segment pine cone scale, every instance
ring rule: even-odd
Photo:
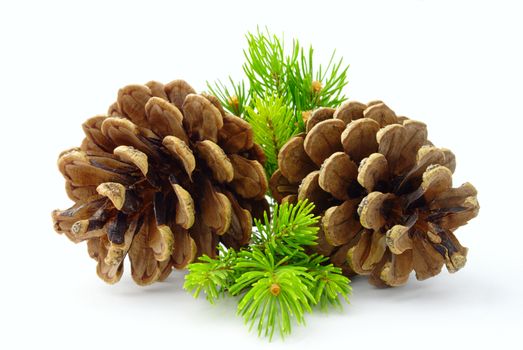
[[[182,110],[186,97],[191,94],[196,94],[196,92],[186,81],[182,80],[175,80],[165,85],[164,90],[167,96],[169,101],[180,110]]]
[[[144,85],[129,85],[119,90],[118,94],[117,103],[119,109],[131,122],[140,127],[148,128],[149,126],[144,107],[148,100],[153,96],[150,88]]]
[[[278,166],[281,173],[290,183],[298,184],[310,172],[317,169],[317,167],[304,150],[304,136],[295,136],[288,141],[280,150],[278,157]]]
[[[319,177],[318,181],[320,186],[324,191],[328,192],[337,199],[342,200],[346,200],[350,198],[350,187],[355,181],[358,175],[358,169],[356,165],[345,152],[336,152],[324,161],[320,169]]]
[[[182,138],[185,143],[189,143],[187,137],[182,125],[183,117],[182,113],[178,109],[178,108],[167,101],[159,97],[152,97],[147,102],[144,108],[146,113],[147,121],[150,126],[152,131],[161,138],[169,136],[175,136],[179,138]]]
[[[322,226],[326,241],[333,246],[339,246],[350,242],[362,229],[362,227],[356,215],[354,215],[359,202],[359,199],[347,200],[338,206],[334,206],[326,210],[322,219]]]
[[[209,140],[213,142],[218,142],[218,130],[223,127],[223,120],[220,111],[207,99],[205,97],[194,94],[189,94],[185,99],[183,106],[185,127],[190,138],[196,138],[199,140]]]
[[[374,120],[367,118],[362,118],[348,124],[341,136],[341,140],[344,150],[354,162],[359,162],[371,154],[377,152],[378,146],[375,136],[381,126]]]
[[[363,113],[367,106],[362,103],[354,101],[348,101],[343,103],[340,107],[336,109],[333,115],[333,119],[340,119],[346,124],[350,123],[351,121],[363,118]]]
[[[342,146],[340,141],[340,137],[345,127],[343,121],[335,119],[328,119],[317,124],[313,127],[304,139],[304,150],[312,161],[319,167],[321,166],[325,159],[329,157],[333,153],[342,150]]]
[[[360,165],[356,172],[357,182],[368,192],[378,191],[380,188],[386,187],[386,183],[390,175],[389,168],[389,164],[386,157],[380,153],[373,153],[368,157],[363,159],[360,163]]]
[[[113,142],[104,135],[101,131],[101,126],[103,122],[106,118],[106,116],[97,116],[90,118],[82,124],[82,127],[87,139],[91,141],[103,151],[106,152],[110,152],[115,146]]]

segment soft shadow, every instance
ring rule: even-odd
[[[367,278],[363,276],[353,277],[352,283],[353,293],[351,300],[360,307],[368,303],[370,307],[374,307],[374,303],[384,302],[388,303],[391,302],[402,304],[416,304],[421,305],[427,302],[433,304],[447,305],[451,302],[471,302],[480,298],[488,298],[496,293],[492,284],[472,273],[461,272],[457,275],[447,273],[443,271],[439,275],[423,281],[418,281],[412,273],[406,285],[400,287],[388,288],[378,288],[369,284]]]
[[[164,282],[157,282],[147,286],[138,286],[129,275],[124,275],[119,283],[113,286],[108,286],[111,288],[104,288],[107,293],[124,297],[133,297],[140,298],[143,296],[147,297],[153,294],[159,296],[175,296],[188,293],[183,289],[184,278],[187,272],[175,270],[171,274]]]

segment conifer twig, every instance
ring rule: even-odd
[[[305,251],[306,247],[316,244],[318,217],[312,214],[314,206],[306,201],[301,201],[294,205],[286,203],[273,206],[271,221],[266,214],[263,222],[256,221],[256,228],[253,232],[253,244],[238,251],[221,247],[217,259],[212,259],[206,256],[200,258],[198,262],[189,265],[189,273],[186,277],[184,288],[197,296],[203,291],[212,304],[222,295],[227,294],[240,297],[238,305],[238,314],[242,316],[251,330],[255,325],[259,335],[271,338],[276,331],[283,337],[291,332],[292,324],[304,324],[305,320],[304,315],[316,306],[324,310],[330,305],[341,307],[340,297],[348,301],[348,297],[351,292],[348,278],[342,275],[341,269],[329,264],[326,257],[316,254],[308,255]]]
[[[336,107],[346,99],[342,91],[348,83],[347,76],[348,65],[343,64],[343,59],[336,59],[336,51],[333,52],[326,66],[316,65],[313,48],[304,49],[297,40],[293,40],[290,52],[285,45],[284,38],[271,34],[268,29],[262,30],[258,28],[257,31],[246,35],[247,47],[244,51],[245,62],[242,66],[246,81],[235,82],[230,76],[227,85],[219,81],[213,84],[207,83],[210,92],[218,98],[225,109],[237,116],[247,119],[252,124],[256,141],[260,144],[267,158],[265,169],[269,178],[277,167],[277,156],[280,148],[289,138],[305,129],[303,117],[313,110],[320,107]]]

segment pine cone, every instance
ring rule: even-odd
[[[437,275],[445,263],[449,272],[454,272],[465,266],[467,250],[455,237],[454,231],[478,214],[479,208],[475,188],[468,182],[457,188],[452,188],[452,175],[456,165],[454,153],[447,149],[434,147],[427,139],[427,128],[423,123],[398,116],[380,100],[364,104],[352,101],[342,104],[338,109],[322,108],[312,113],[307,122],[306,133],[290,139],[280,151],[278,159],[279,170],[275,172],[270,181],[271,190],[277,201],[294,201],[307,198],[315,203],[317,214],[322,216],[319,239],[314,251],[330,257],[332,262],[341,267],[348,274],[370,275],[370,282],[378,286],[398,286],[406,283],[411,271],[415,271],[417,279],[421,280]]]
[[[253,135],[249,124],[241,119],[225,112],[215,97],[196,93],[185,81],[177,80],[165,85],[156,82],[126,86],[119,91],[117,101],[109,109],[108,116],[97,116],[89,119],[82,125],[86,136],[80,147],[63,152],[58,158],[58,166],[66,181],[66,192],[76,204],[65,211],[55,210],[52,214],[56,231],[64,234],[74,242],[87,241],[89,255],[98,262],[97,273],[106,282],[115,283],[122,277],[124,256],[129,255],[133,280],[142,286],[166,278],[173,268],[183,268],[197,256],[204,254],[215,257],[218,241],[236,249],[250,240],[252,221],[250,212],[261,213],[268,205],[264,197],[268,186],[263,167],[263,153],[253,141]]]

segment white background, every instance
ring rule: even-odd
[[[522,204],[521,156],[523,72],[523,12],[516,2],[370,1],[193,1],[135,2],[3,1],[0,6],[1,229],[0,348],[106,349],[253,348],[267,347],[267,341],[248,332],[235,312],[233,299],[211,307],[204,299],[195,300],[181,289],[183,273],[173,274],[167,282],[143,288],[134,285],[127,272],[120,283],[112,287],[99,280],[84,244],[75,245],[53,231],[50,210],[70,206],[55,162],[60,151],[80,143],[82,135],[80,124],[88,117],[105,112],[120,86],[154,79],[165,82],[178,78],[186,79],[198,90],[205,89],[205,80],[240,76],[245,32],[266,25],[273,31],[314,45],[319,59],[324,61],[334,48],[350,64],[347,96],[357,100],[382,99],[398,113],[427,122],[432,142],[453,149],[459,160],[454,184],[470,181],[479,189],[480,216],[456,233],[461,242],[470,249],[467,267],[453,276],[444,271],[437,277],[421,283],[412,278],[407,287],[383,290],[374,289],[362,278],[354,280],[352,302],[341,311],[307,316],[307,327],[298,327],[284,343],[277,339],[270,346],[296,348],[393,349],[522,348],[521,332],[523,324]]]

